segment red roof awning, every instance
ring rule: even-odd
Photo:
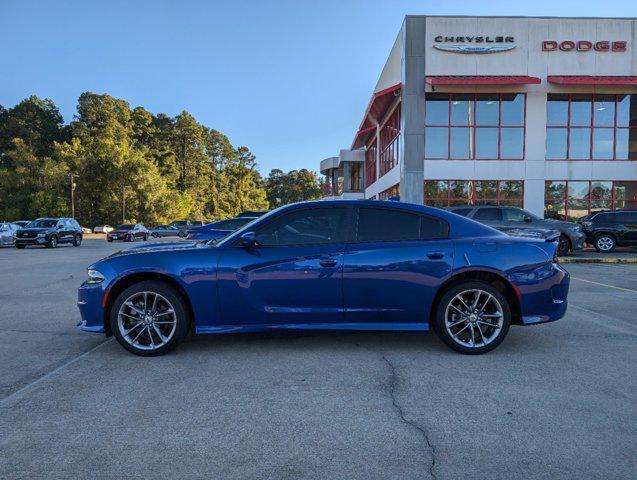
[[[512,85],[535,84],[540,84],[541,82],[540,78],[520,75],[502,76],[492,76],[429,76],[425,77],[425,83],[432,85]]]
[[[360,142],[360,135],[364,132],[368,132],[370,128],[375,126],[370,118],[370,116],[377,120],[381,120],[387,110],[391,105],[395,97],[394,94],[402,89],[402,84],[400,83],[374,93],[367,107],[362,121],[360,125],[351,148],[359,148],[354,146],[358,142]]]
[[[372,124],[372,126],[359,130],[356,134],[351,148],[353,149],[360,148],[366,145],[371,137],[376,131],[376,126]]]
[[[612,85],[633,86],[637,85],[637,76],[586,76],[564,75],[548,75],[547,79],[549,83],[560,85]]]

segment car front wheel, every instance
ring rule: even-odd
[[[490,284],[478,281],[466,281],[452,287],[444,293],[437,307],[435,318],[434,328],[439,337],[450,347],[457,352],[465,354],[481,354],[493,350],[503,341],[509,330],[511,318],[511,311],[508,303],[503,294]]]
[[[56,248],[58,243],[58,240],[56,235],[52,235],[47,245],[50,248]]]
[[[122,292],[117,298],[110,312],[110,320],[111,330],[119,343],[130,352],[142,356],[151,356],[162,355],[178,345],[188,335],[190,320],[183,299],[173,288],[163,282],[155,281],[144,281],[133,285]]]
[[[73,246],[78,247],[81,245],[82,241],[82,236],[78,234],[76,234],[73,240]]]
[[[606,234],[601,234],[596,237],[594,243],[595,249],[599,252],[608,253],[614,251],[616,247],[616,241],[613,235]]]
[[[568,255],[568,254],[571,249],[570,241],[566,235],[562,234],[561,234],[558,240],[558,245],[557,252],[558,256],[563,256]]]

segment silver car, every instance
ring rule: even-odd
[[[507,231],[522,229],[541,229],[554,230],[560,233],[557,254],[562,256],[576,250],[580,250],[584,247],[585,236],[580,225],[576,223],[549,219],[542,219],[527,211],[517,207],[477,206],[466,206],[448,207],[448,211],[467,217],[500,230]]]
[[[0,246],[10,246],[14,245],[14,234],[20,227],[19,225],[11,223],[0,223]]]

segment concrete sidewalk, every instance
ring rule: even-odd
[[[593,248],[586,248],[571,255],[563,257],[559,257],[560,262],[565,263],[637,263],[637,249],[630,247],[618,247],[616,250],[610,253],[602,253],[598,252]]]

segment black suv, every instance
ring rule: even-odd
[[[618,246],[637,246],[637,210],[615,210],[613,211],[602,211],[592,213],[581,220],[583,231],[586,235],[586,241],[594,246],[598,252],[612,252]]]
[[[59,243],[70,243],[76,246],[81,246],[83,233],[81,227],[75,219],[69,218],[40,218],[30,222],[24,227],[18,230],[15,235],[15,248],[22,249],[29,245],[44,245],[51,248],[55,248]]]

